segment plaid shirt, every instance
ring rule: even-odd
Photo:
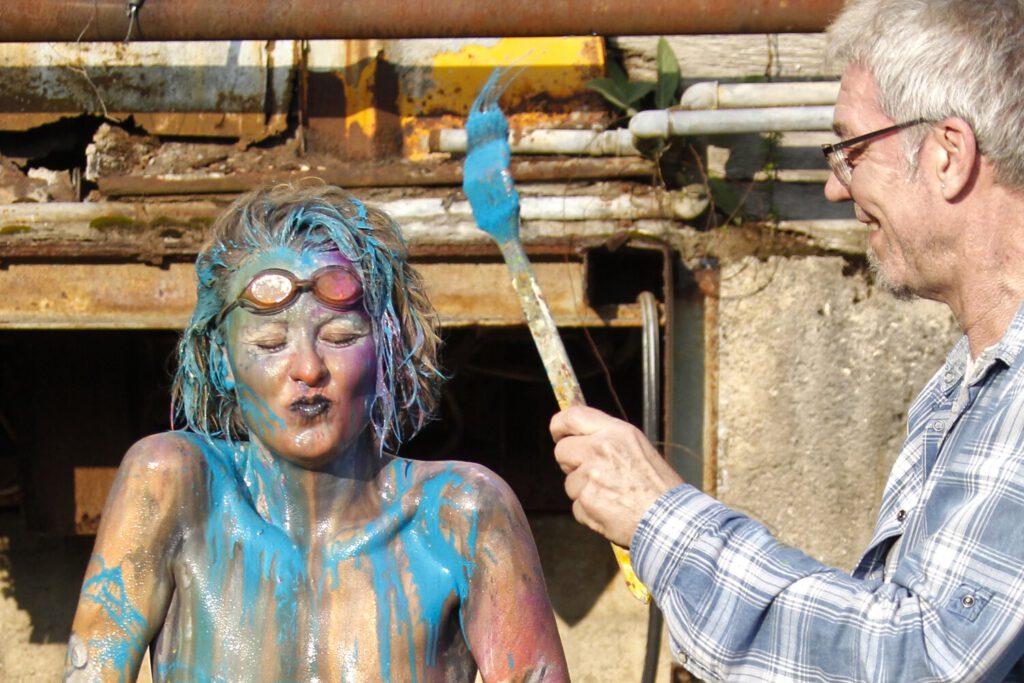
[[[829,567],[775,540],[764,527],[685,484],[664,495],[643,517],[630,547],[638,577],[650,588],[665,616],[676,658],[702,680],[713,681],[1024,681],[1024,448],[1024,313],[1019,311],[1001,342],[980,358],[969,378],[964,375],[971,362],[966,337],[960,340],[909,410],[908,436],[887,483],[872,541],[852,575]]]

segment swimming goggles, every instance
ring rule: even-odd
[[[230,312],[239,306],[257,315],[271,315],[286,309],[304,292],[310,291],[318,302],[328,308],[341,311],[348,310],[356,306],[362,297],[362,287],[357,274],[345,266],[332,265],[317,269],[309,279],[299,279],[292,273],[284,269],[272,268],[258,272],[250,281],[236,300],[224,307],[215,319],[215,325],[219,325]]]

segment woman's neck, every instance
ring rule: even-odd
[[[367,438],[316,468],[304,467],[272,453],[257,440],[239,444],[236,462],[258,513],[269,522],[283,529],[297,541],[311,540],[318,534],[367,523],[379,515],[381,500],[378,474],[391,457],[380,454],[371,439]]]

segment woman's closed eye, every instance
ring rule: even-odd
[[[322,327],[319,333],[319,338],[326,343],[337,346],[344,346],[354,343],[371,333],[370,323],[361,316],[347,316],[343,318],[333,320]]]
[[[267,337],[256,337],[248,342],[260,351],[269,352],[273,352],[281,350],[287,345],[287,338],[282,336],[271,336]]]

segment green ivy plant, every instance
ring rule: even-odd
[[[633,116],[641,109],[652,108],[643,106],[642,101],[653,92],[653,108],[664,109],[677,104],[681,77],[678,60],[669,43],[662,36],[657,44],[656,62],[657,82],[631,81],[623,67],[613,60],[607,64],[608,77],[589,80],[586,86],[602,95],[606,100],[629,116]]]

